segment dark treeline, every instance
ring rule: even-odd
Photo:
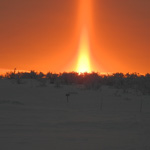
[[[106,85],[113,86],[117,88],[121,88],[125,91],[130,88],[141,91],[144,94],[150,94],[150,74],[148,73],[144,75],[141,75],[137,73],[129,73],[125,74],[121,73],[116,73],[109,75],[110,74],[104,75],[93,72],[91,73],[84,73],[78,74],[77,72],[73,72],[67,73],[66,72],[57,74],[49,72],[45,74],[41,72],[38,73],[34,71],[26,72],[20,72],[16,73],[14,70],[14,72],[10,72],[0,76],[0,78],[11,79],[15,79],[19,85],[20,84],[22,83],[21,80],[24,79],[35,79],[41,82],[49,81],[50,84],[55,84],[59,85],[68,84],[66,85],[75,84],[81,84],[85,86],[86,88],[95,89],[99,89],[102,85]]]

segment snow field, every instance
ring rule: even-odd
[[[37,80],[23,80],[24,84],[17,85],[14,80],[0,80],[0,145],[1,149],[6,150],[12,149],[17,150],[84,150],[150,150],[150,95],[143,95],[131,89],[126,92],[122,90],[106,86],[102,86],[101,89],[95,90],[87,90],[76,85],[62,85],[56,88],[54,84],[46,84],[46,86],[42,86]],[[68,104],[66,94],[68,93],[70,94]],[[140,114],[141,101],[143,102],[142,111]]]

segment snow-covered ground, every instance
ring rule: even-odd
[[[143,95],[131,89],[126,92],[120,89],[104,86],[97,90],[87,90],[78,85],[62,85],[61,87],[57,87],[53,84],[48,84],[45,86],[41,86],[39,82],[35,80],[23,80],[24,83],[19,85],[14,80],[2,79],[0,81],[0,149],[3,150],[150,150],[150,95]],[[66,94],[71,93],[68,98],[69,102],[67,104],[67,99]],[[141,107],[141,102],[143,103],[142,108]]]

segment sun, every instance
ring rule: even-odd
[[[89,43],[87,30],[85,29],[83,29],[81,33],[79,45],[79,49],[77,50],[79,50],[78,54],[78,58],[76,71],[79,73],[83,73],[86,72],[90,73],[91,72],[90,57],[90,48]]]

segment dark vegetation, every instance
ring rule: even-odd
[[[15,79],[18,84],[21,84],[23,79],[33,79],[38,80],[41,84],[41,86],[45,86],[48,81],[51,84],[55,84],[57,88],[58,87],[61,85],[73,85],[71,84],[79,85],[83,85],[85,88],[90,89],[99,89],[102,85],[106,85],[115,87],[116,88],[123,89],[125,93],[129,89],[131,88],[141,92],[144,94],[150,94],[150,74],[148,73],[144,75],[141,75],[137,73],[133,73],[129,74],[130,73],[125,74],[121,73],[116,73],[109,75],[110,74],[104,75],[93,72],[94,73],[86,73],[78,74],[77,72],[73,72],[67,73],[66,72],[58,74],[53,73],[49,72],[46,74],[45,74],[41,72],[38,73],[34,71],[26,72],[18,72],[17,74],[15,69],[14,72],[10,72],[0,76],[1,79]]]

